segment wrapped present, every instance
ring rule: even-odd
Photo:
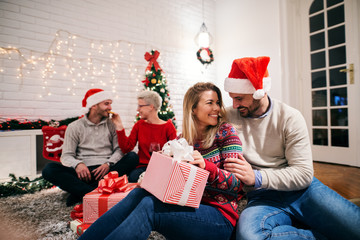
[[[78,204],[77,206],[76,204],[70,214],[71,219],[75,220],[76,219],[82,219],[83,217],[83,204]]]
[[[126,175],[119,177],[117,172],[113,171],[106,175],[101,181],[100,179],[98,188],[91,192],[85,195],[83,199],[83,217],[84,223],[92,223],[98,219],[98,218],[124,198],[126,197],[131,190],[139,185],[136,183],[129,183]]]
[[[164,145],[163,153],[153,152],[143,179],[141,183],[141,187],[148,191],[160,200],[167,203],[198,208],[206,185],[209,174],[209,172],[205,170],[188,163],[186,161],[192,161],[192,147],[188,146],[186,141],[180,139],[171,141]],[[174,157],[167,156],[166,154],[172,155]]]
[[[76,219],[70,222],[70,228],[73,232],[77,233],[78,236],[81,236],[86,230],[87,229],[91,226],[91,224],[83,223],[83,220],[81,219]]]

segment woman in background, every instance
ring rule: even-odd
[[[152,231],[157,231],[169,239],[205,239],[224,240],[230,238],[238,217],[237,209],[239,200],[243,197],[242,192],[243,183],[237,180],[235,176],[223,169],[223,163],[226,158],[236,156],[242,153],[241,142],[234,128],[229,124],[224,122],[225,113],[219,89],[211,83],[197,83],[189,89],[185,95],[183,105],[183,137],[191,144],[193,144],[195,150],[193,154],[194,161],[188,162],[210,172],[205,190],[199,208],[186,207],[164,203],[159,200],[142,188],[135,188],[121,201],[102,216],[86,230],[80,239],[124,239],[129,240],[135,239],[146,240]]]
[[[153,91],[143,91],[137,96],[138,104],[137,110],[141,118],[140,120],[136,122],[131,131],[129,137],[127,137],[119,114],[114,113],[111,119],[115,125],[118,138],[118,143],[123,153],[125,154],[133,150],[138,142],[138,148],[139,164],[136,169],[129,174],[129,182],[136,182],[141,174],[141,173],[145,171],[150,159],[152,151],[159,151],[165,143],[176,138],[176,130],[171,120],[165,121],[161,120],[158,116],[158,112],[162,104],[162,100],[159,94]]]

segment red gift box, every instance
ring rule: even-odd
[[[82,219],[83,217],[83,204],[79,204],[75,206],[74,207],[70,214],[71,219],[75,220],[76,219]]]
[[[148,191],[160,200],[166,203],[168,203],[197,208],[199,207],[209,174],[209,172],[205,170],[188,163],[173,160],[171,157],[155,152],[152,155],[143,179],[141,183],[141,187]]]
[[[139,185],[136,183],[128,183],[126,175],[119,178],[117,172],[114,171],[105,176],[99,183],[99,187],[93,191],[85,195],[83,199],[83,219],[84,223],[91,223],[95,222],[98,218],[124,198],[126,197],[129,192],[133,189]]]
[[[70,229],[76,233],[77,233],[78,236],[81,236],[86,230],[87,229],[91,226],[91,224],[83,223],[83,220],[81,219],[76,219],[70,222]]]

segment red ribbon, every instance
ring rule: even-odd
[[[99,181],[98,188],[98,192],[105,194],[110,194],[116,192],[126,192],[125,190],[127,189],[128,179],[126,175],[121,176],[123,177],[118,177],[118,172],[114,171],[110,172]]]
[[[74,207],[70,214],[71,219],[75,220],[76,219],[82,219],[83,217],[83,204],[79,204],[75,206]]]
[[[147,52],[145,53],[144,57],[146,61],[149,61],[149,63],[146,69],[150,71],[151,69],[152,64],[154,65],[156,72],[159,68],[161,71],[161,69],[157,61],[156,61],[160,54],[156,49],[153,54],[152,56],[149,52]]]
[[[118,172],[114,171],[113,171],[105,175],[103,179],[100,180],[98,186],[97,191],[101,193],[103,193],[99,196],[98,203],[98,212],[99,217],[105,213],[108,209],[108,200],[109,196],[113,193],[120,192],[127,192],[137,187],[139,185],[136,183],[128,183],[128,179],[126,175],[121,176],[123,177],[118,177]],[[96,192],[91,192],[87,194],[91,194]]]

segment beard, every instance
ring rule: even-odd
[[[97,113],[101,118],[102,119],[109,118],[110,116],[109,112],[107,111],[109,110],[106,110],[98,109]]]
[[[244,106],[240,106],[237,108],[240,114],[240,116],[245,118],[250,117],[256,117],[256,113],[260,107],[260,101],[258,100],[253,100],[253,102],[250,106],[246,107]]]

